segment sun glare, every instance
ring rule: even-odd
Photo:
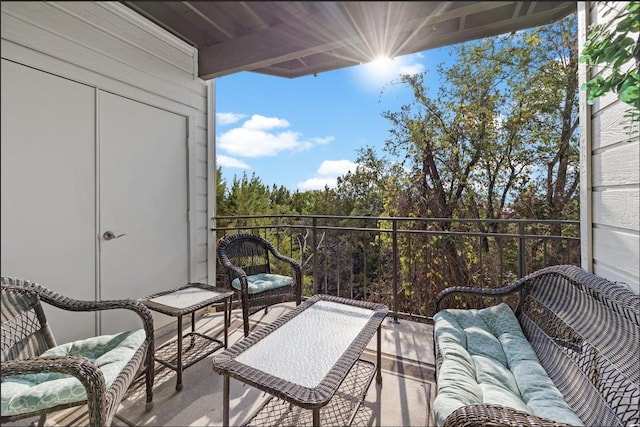
[[[368,64],[367,64],[371,72],[385,78],[393,74],[395,66],[393,59],[387,56],[381,55],[376,57],[376,58]]]
[[[391,58],[385,55],[380,55],[376,57],[371,62],[372,65],[382,65],[382,66],[391,62],[392,60]]]
[[[383,84],[388,82],[395,77],[397,65],[391,57],[380,55],[370,62],[360,66],[362,74],[363,80],[367,85],[371,85],[375,87],[379,87]]]

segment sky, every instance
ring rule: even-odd
[[[385,142],[389,137],[390,122],[382,117],[383,111],[398,111],[403,104],[410,103],[413,97],[408,89],[399,85],[389,85],[401,74],[411,74],[427,71],[431,88],[434,94],[438,87],[436,67],[441,62],[451,63],[451,46],[390,59],[380,59],[370,63],[293,79],[248,72],[237,73],[216,79],[216,161],[228,186],[245,172],[250,179],[253,173],[266,185],[284,186],[291,191],[323,190],[325,186],[335,187],[337,177],[355,169],[358,148],[373,147],[380,155]]]

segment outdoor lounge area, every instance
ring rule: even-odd
[[[430,406],[435,396],[435,368],[431,325],[408,321],[394,322],[392,318],[387,318],[382,324],[382,385],[371,384],[361,408],[352,425],[434,425]],[[222,425],[223,393],[223,377],[212,370],[212,358],[219,353],[214,353],[184,371],[182,392],[176,391],[176,373],[157,362],[155,368],[154,407],[150,412],[145,412],[145,396],[144,377],[139,378],[129,390],[114,418],[113,425],[168,426],[189,426]],[[231,380],[230,395],[230,425],[238,425],[247,421],[268,395],[248,385]],[[210,336],[221,338],[223,334],[223,312],[202,310],[197,318],[197,331]],[[84,406],[49,415],[45,425],[85,425],[89,422],[87,410]],[[295,303],[283,303],[271,307],[266,315],[263,310],[251,316],[251,330],[258,330],[294,309]],[[232,310],[229,338],[230,346],[244,337],[242,311],[239,307]],[[157,334],[158,346],[175,338],[175,325],[170,325],[163,334]],[[362,354],[365,359],[375,361],[375,338]],[[39,419],[35,417],[2,425],[27,425]],[[311,425],[310,410],[307,425]]]
[[[18,278],[48,287],[44,298],[16,288],[2,294],[2,426],[116,425],[121,426],[292,425],[424,426],[469,424],[485,426],[489,416],[514,426],[549,418],[546,404],[568,403],[563,422],[590,425],[640,425],[640,252],[640,136],[626,101],[611,91],[590,99],[584,87],[602,75],[602,67],[578,61],[597,26],[612,24],[626,6],[638,13],[637,2],[162,2],[2,2],[0,6],[2,105],[0,266],[4,284]],[[547,198],[522,198],[524,208],[491,210],[472,196],[479,191],[466,183],[448,199],[470,203],[467,211],[432,210],[431,171],[401,187],[423,210],[390,210],[329,212],[335,203],[329,200],[317,210],[281,211],[249,207],[247,215],[222,209],[218,169],[223,164],[216,98],[226,77],[242,72],[263,74],[280,82],[317,75],[367,63],[384,54],[393,58],[486,38],[517,34],[575,17],[574,35],[561,38],[570,46],[572,95],[564,100],[530,85],[544,110],[564,104],[571,118],[549,128],[564,136],[552,142],[572,149],[539,168],[558,173],[558,186],[547,185]],[[234,256],[255,255],[256,249],[218,252],[221,242],[243,233],[260,235],[295,264],[291,281],[264,286],[229,267]],[[590,279],[526,286],[521,281],[543,268],[564,264]],[[533,353],[546,371],[523,393],[518,382],[526,381]],[[505,295],[513,312],[504,326],[501,312],[480,309]],[[471,121],[460,142],[487,153],[471,136],[480,128]],[[47,393],[48,380],[76,381],[58,372],[75,376],[80,383]],[[540,115],[517,119],[536,136]],[[261,279],[284,271],[268,264],[255,267]],[[441,151],[457,157],[460,151],[445,138]],[[321,122],[321,107],[309,107],[309,122]],[[45,385],[43,395],[8,394]],[[107,376],[95,367],[103,356],[112,369]],[[242,114],[254,114],[251,97],[234,96],[248,105]],[[566,203],[567,213],[550,211],[553,200]],[[18,412],[5,412],[6,402],[16,397]],[[637,71],[637,54],[621,65]],[[62,410],[40,417],[54,406],[63,395]],[[453,313],[441,313],[444,295]],[[509,167],[515,179],[529,174]],[[511,335],[519,324],[527,337]],[[40,361],[43,350],[55,359]],[[366,126],[343,117],[354,128]],[[546,392],[535,389],[543,381]]]
[[[438,294],[435,325],[392,319],[386,306],[324,295],[312,296],[298,306],[288,303],[272,305],[268,313],[260,311],[249,319],[250,336],[244,336],[245,320],[238,310],[229,312],[218,300],[208,300],[185,328],[193,330],[178,342],[177,352],[188,359],[197,358],[197,363],[185,364],[184,377],[179,369],[177,386],[174,371],[160,357],[176,358],[165,351],[156,353],[154,396],[154,406],[147,406],[144,374],[127,390],[114,418],[114,425],[502,425],[635,425],[640,420],[639,381],[640,298],[623,287],[569,265],[544,268],[500,289],[452,287]],[[59,411],[39,420],[47,425],[92,425],[85,405]],[[231,346],[204,354],[193,338],[197,334]],[[174,332],[156,334],[156,348],[177,348]],[[27,419],[6,425],[23,425],[33,420]],[[330,355],[336,348],[339,354],[332,360]]]

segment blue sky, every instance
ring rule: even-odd
[[[254,173],[267,185],[282,185],[291,190],[303,191],[335,186],[336,177],[354,169],[358,149],[367,146],[374,147],[380,153],[389,134],[391,123],[380,115],[386,110],[395,111],[413,99],[408,89],[399,86],[387,87],[381,94],[382,88],[402,73],[413,73],[427,71],[432,80],[430,86],[434,93],[438,86],[436,68],[437,64],[450,60],[450,46],[387,60],[321,73],[317,75],[291,79],[246,72],[216,78],[216,145],[217,165],[221,166],[223,178],[230,184],[236,175],[239,179],[245,171],[249,177]]]

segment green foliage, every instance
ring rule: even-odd
[[[216,170],[215,180],[216,186],[216,198],[217,202],[216,211],[217,215],[229,215],[229,210],[227,204],[228,201],[226,195],[226,181],[222,177],[222,171],[221,167],[217,167]]]
[[[270,193],[268,187],[253,173],[250,179],[248,177],[245,172],[240,180],[234,177],[230,190],[229,199],[229,209],[237,215],[254,215],[257,213],[268,213],[270,205]]]
[[[577,129],[578,123],[576,19],[572,16],[560,22],[523,33],[459,45],[454,48],[456,62],[448,67],[439,66],[438,72],[449,83],[439,88],[437,96],[429,96],[427,74],[402,76],[399,82],[414,92],[414,101],[398,110],[383,113],[393,126],[384,150],[398,159],[408,172],[394,177],[387,204],[396,215],[453,218],[481,218],[494,219],[505,217],[527,188],[540,188],[540,196],[548,206],[548,219],[564,217],[566,207],[577,193],[579,157]]]
[[[640,2],[623,2],[624,8],[620,10],[616,10],[612,2],[602,2],[609,8],[602,16],[610,18],[606,23],[597,25],[590,30],[579,61],[585,62],[592,71],[598,66],[602,66],[597,75],[583,85],[583,89],[587,89],[587,103],[592,104],[599,97],[611,92],[617,93],[619,99],[633,108],[632,115],[636,120],[640,118],[640,38],[637,34],[640,30]]]
[[[385,162],[378,157],[374,149],[369,147],[366,147],[358,151],[358,156],[356,160],[358,166],[356,170],[338,178],[336,192],[343,201],[344,204],[350,206],[350,212],[346,215],[361,216],[378,216],[382,214],[383,210],[384,186],[387,174]]]

